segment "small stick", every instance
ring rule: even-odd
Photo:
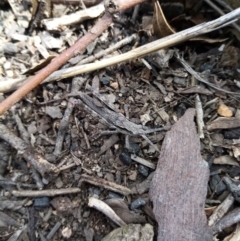
[[[54,235],[61,226],[62,224],[59,222],[58,221],[49,233],[46,238],[47,240],[51,240]]]
[[[222,230],[231,226],[239,222],[240,222],[240,208],[236,208],[224,217],[214,226],[212,230],[214,235],[220,232],[222,232]]]
[[[141,164],[150,168],[154,170],[156,169],[156,165],[138,156],[133,154],[131,154],[131,159]]]
[[[138,36],[137,34],[133,34],[133,35],[127,37],[118,42],[112,46],[95,54],[84,59],[80,61],[77,65],[81,65],[93,62],[95,60],[105,56],[110,53],[111,53],[116,50],[130,43],[138,38]]]
[[[53,154],[56,156],[60,156],[61,154],[63,141],[64,141],[65,134],[68,129],[70,116],[71,116],[74,106],[72,105],[73,97],[70,97],[68,101],[67,107],[64,114],[63,118],[62,118],[60,123],[58,132],[56,140],[55,148]],[[85,79],[81,77],[75,77],[72,81],[71,93],[75,93],[74,92],[79,90],[82,85],[85,81]]]
[[[0,138],[4,140],[17,150],[22,154],[25,160],[29,161],[34,168],[36,169],[43,177],[45,173],[54,172],[58,172],[58,170],[56,166],[50,163],[45,159],[29,145],[10,131],[6,126],[0,123]]]
[[[20,115],[13,113],[15,112],[13,109],[12,113],[17,125],[20,135],[21,138],[27,143],[29,143],[30,136],[23,124],[19,116]]]
[[[34,181],[35,179],[36,184],[39,189],[42,189],[44,185],[43,184],[42,180],[39,173],[33,168],[31,168],[32,170],[32,174]]]
[[[101,178],[95,177],[90,176],[85,174],[82,174],[79,182],[79,186],[81,186],[82,182],[86,182],[96,186],[104,187],[105,189],[122,194],[126,196],[130,194],[131,194],[131,190],[128,188],[106,180]]]
[[[103,14],[105,9],[103,4],[98,4],[100,5],[97,5],[87,9],[82,9],[73,13],[59,17],[60,18],[44,19],[42,20],[42,24],[45,26],[46,30],[51,31],[56,31],[60,29],[64,26],[69,26],[75,24],[80,23],[88,19],[96,18]]]
[[[220,14],[222,16],[226,14],[215,4],[211,1],[209,0],[204,0],[207,4]],[[237,30],[240,32],[240,28],[237,23],[232,23],[231,25]]]
[[[227,212],[232,206],[234,202],[235,199],[234,198],[232,195],[233,194],[229,194],[223,202],[215,209],[213,213],[210,217],[208,221],[208,225],[211,226],[215,225]]]
[[[224,92],[228,94],[239,95],[240,95],[240,94],[233,92],[225,90],[209,82],[208,82],[201,77],[198,73],[194,71],[191,67],[184,59],[180,57],[179,53],[175,53],[175,55],[178,60],[189,73],[193,75],[196,79],[205,84],[216,90]],[[240,12],[240,7],[239,10]]]
[[[94,197],[90,197],[89,199],[88,206],[96,209],[104,214],[109,218],[115,223],[120,226],[125,226],[126,224],[114,211],[114,210],[105,203],[102,201]]]
[[[203,128],[204,128],[203,113],[202,104],[199,96],[197,93],[195,100],[196,116],[197,123],[198,129],[198,134],[201,139],[205,138],[204,137],[204,135]]]
[[[77,5],[77,6],[81,3],[82,3],[86,6],[90,6],[95,5],[103,1],[104,0],[81,0],[81,2],[78,1],[80,0],[51,0],[52,3],[55,4],[73,5]]]
[[[14,196],[21,197],[36,197],[49,196],[51,197],[59,195],[63,195],[68,194],[77,193],[81,191],[79,188],[69,188],[65,189],[57,189],[39,190],[35,191],[31,190],[15,191],[17,190],[12,191],[12,193]]]

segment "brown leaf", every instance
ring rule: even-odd
[[[161,38],[169,35],[175,33],[175,32],[172,28],[168,23],[165,17],[159,2],[157,1],[159,0],[154,0],[154,7],[153,24],[153,33],[159,38]]]

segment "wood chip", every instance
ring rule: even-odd
[[[209,124],[208,123],[207,130],[212,131],[210,130],[223,129],[228,129],[240,127],[240,119],[233,117],[220,117],[216,119]]]
[[[221,104],[218,109],[217,112],[218,114],[224,117],[232,117],[233,115],[232,109],[231,111],[229,108],[229,107],[223,104]]]

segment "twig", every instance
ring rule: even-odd
[[[0,84],[0,91],[1,93],[5,93],[15,90],[25,83],[28,79],[27,77],[27,80],[25,76],[20,76],[20,77],[16,79],[6,78],[2,79],[1,77]]]
[[[220,5],[226,9],[230,11],[233,11],[233,8],[228,5],[227,3],[222,0],[215,0],[215,2],[216,2]]]
[[[45,26],[47,30],[52,31],[57,30],[62,28],[62,26],[67,26],[85,21],[85,20],[95,18],[103,14],[104,10],[104,5],[102,4],[98,4],[100,5],[97,5],[87,9],[83,9],[75,12],[71,14],[62,16],[58,18],[46,19],[42,20],[43,25]]]
[[[89,199],[88,206],[94,208],[103,213],[108,217],[115,223],[120,226],[125,226],[126,224],[114,211],[114,210],[105,203],[102,201],[94,197],[90,197]]]
[[[213,230],[213,234],[216,234],[220,232],[224,229],[229,227],[239,222],[240,222],[240,208],[235,208],[235,209],[224,217],[214,226],[212,230]]]
[[[32,176],[35,181],[38,188],[41,189],[42,189],[44,185],[43,184],[40,174],[32,167],[31,170],[32,168]]]
[[[178,60],[190,74],[192,74],[196,79],[205,84],[216,90],[224,92],[228,94],[239,95],[240,95],[240,93],[237,93],[225,90],[209,82],[208,82],[201,77],[198,73],[194,71],[191,67],[184,59],[180,57],[179,53],[176,52],[175,55]],[[239,10],[240,12],[240,7]]]
[[[14,113],[16,111],[12,111],[13,113],[12,113],[17,125],[20,135],[21,138],[27,143],[29,143],[30,136],[23,124],[19,116],[19,115]]]
[[[79,6],[80,1],[78,0],[51,0],[52,3],[57,4],[73,5],[75,5]],[[81,0],[82,3],[86,6],[90,6],[95,5],[103,1],[104,0]]]
[[[110,190],[114,192],[116,192],[127,196],[127,195],[131,194],[131,190],[128,188],[106,180],[101,178],[89,176],[85,174],[82,174],[79,182],[79,186],[81,186],[82,182],[86,182],[96,186],[104,187],[105,189]]]
[[[55,156],[59,156],[61,154],[62,146],[64,140],[65,134],[68,128],[69,124],[69,119],[72,113],[74,106],[72,105],[73,99],[73,97],[71,97],[68,101],[67,107],[64,114],[63,118],[62,118],[60,123],[58,132],[56,140],[55,148],[53,153]],[[75,93],[73,92],[78,91],[81,86],[85,81],[85,79],[81,77],[77,77],[72,80],[72,81],[71,93]]]
[[[68,188],[66,189],[58,189],[40,190],[35,190],[37,191],[32,190],[16,191],[15,190],[13,191],[12,192],[13,195],[19,197],[36,197],[49,196],[51,197],[59,195],[63,195],[68,194],[77,193],[81,191],[79,188]]]
[[[25,160],[29,161],[34,168],[35,168],[43,177],[45,173],[54,172],[58,172],[58,169],[54,165],[50,163],[46,160],[29,145],[26,143],[21,139],[13,134],[5,125],[1,124],[0,125],[0,138],[6,141],[13,147],[19,151],[23,156]]]
[[[141,164],[150,168],[154,170],[156,169],[156,165],[138,156],[133,154],[131,154],[131,159]]]
[[[208,221],[208,225],[211,226],[212,226],[218,222],[227,212],[230,209],[234,202],[234,196],[233,198],[232,194],[229,194],[223,202],[215,209],[213,213],[210,217]]]
[[[47,240],[51,240],[54,235],[61,226],[62,225],[61,222],[57,222],[49,233],[46,238]]]
[[[202,104],[199,96],[197,93],[195,100],[196,116],[197,123],[198,129],[198,134],[201,139],[205,138],[204,137],[204,135],[203,128],[204,128],[203,113]]]
[[[118,42],[112,46],[93,55],[88,57],[87,58],[80,61],[77,65],[82,65],[84,64],[93,62],[95,60],[107,55],[108,54],[130,43],[138,38],[138,36],[137,34],[133,34],[133,35],[127,37]]]
[[[225,14],[218,6],[211,1],[209,0],[203,0],[216,11],[222,16]],[[240,32],[240,28],[237,23],[232,23],[231,25],[237,30]]]

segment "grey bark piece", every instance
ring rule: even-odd
[[[188,109],[185,114],[172,128],[167,134],[163,142],[162,148],[157,167],[150,188],[150,197],[153,201],[155,218],[158,222],[158,241],[174,241],[178,240],[185,241],[212,241],[212,234],[207,224],[207,220],[204,211],[204,207],[207,190],[207,184],[209,176],[209,169],[207,164],[202,158],[200,152],[200,141],[193,120],[195,113],[195,109]]]

